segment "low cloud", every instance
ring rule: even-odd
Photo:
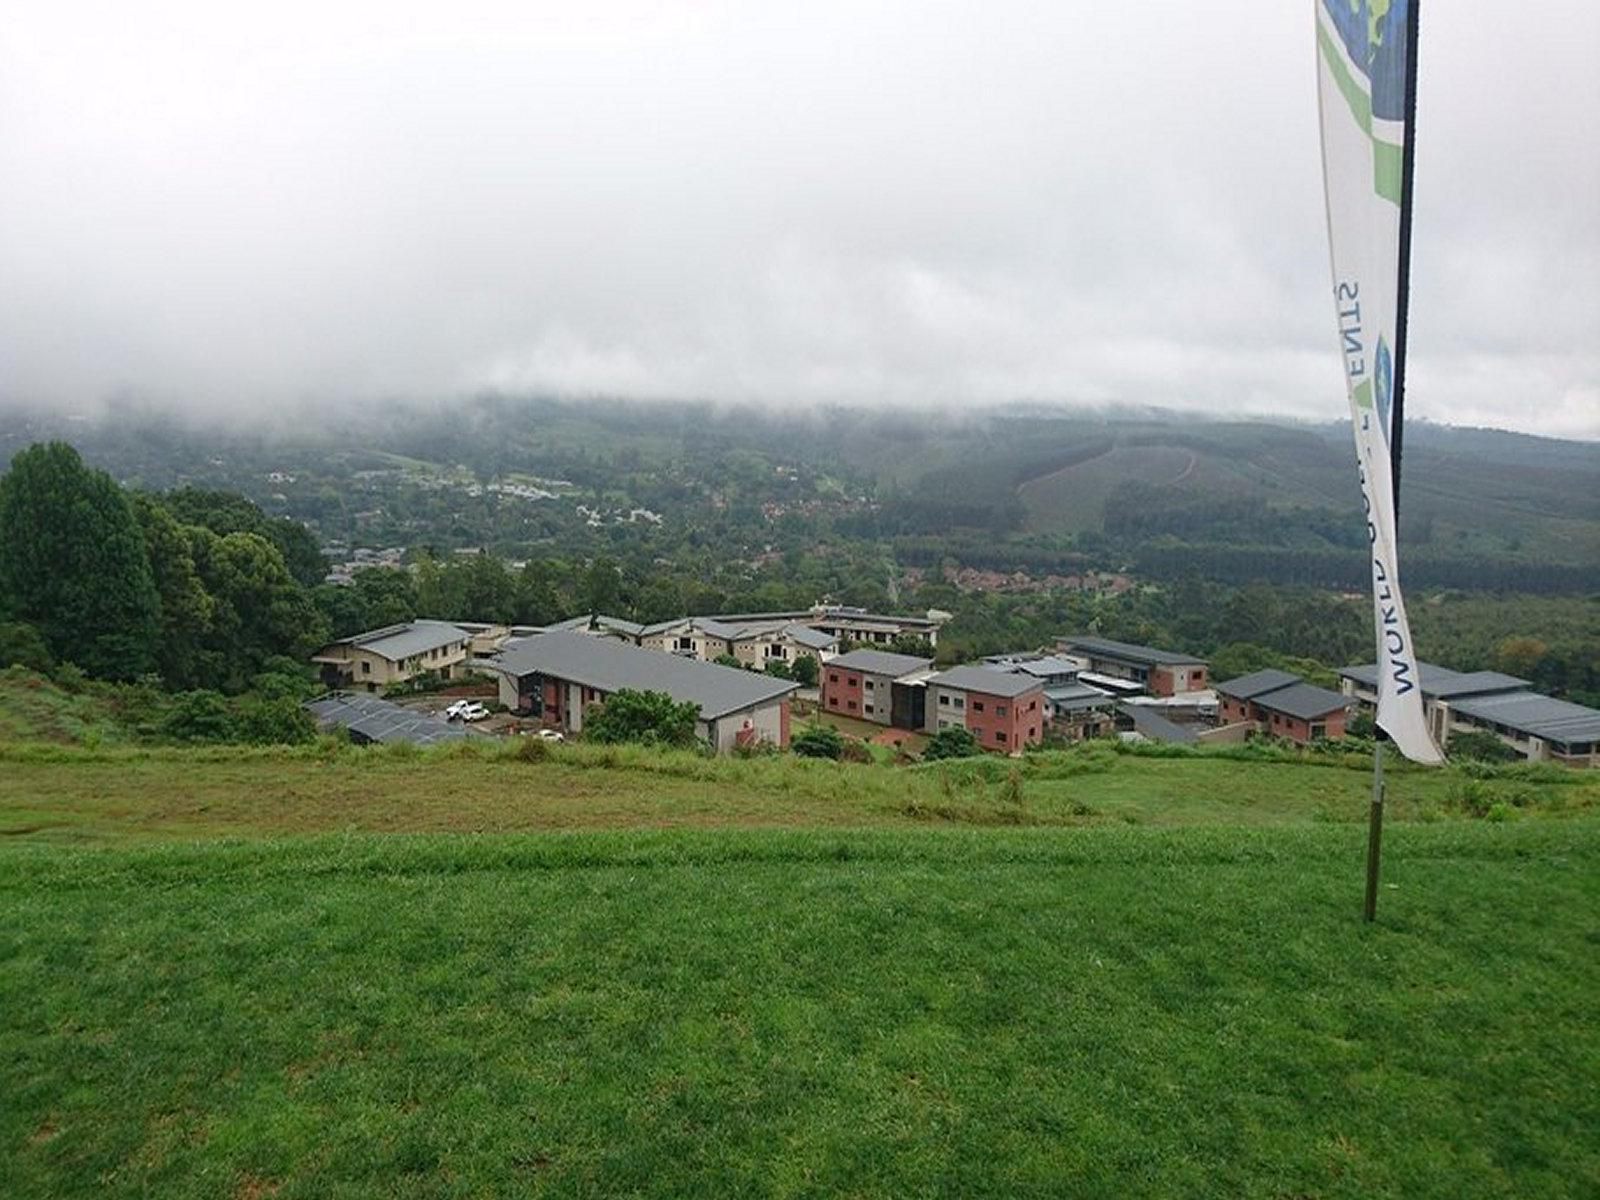
[[[274,405],[392,396],[441,399],[485,389],[802,404],[1149,404],[1184,410],[1336,418],[1344,410],[1327,277],[1309,11],[1238,3],[1237,11],[1014,5],[508,5],[447,14],[425,5],[284,6],[246,21],[219,5],[33,6],[13,15],[0,50],[0,278],[0,395],[79,409],[119,394],[240,420]],[[1423,36],[1413,297],[1411,412],[1439,421],[1600,438],[1600,165],[1589,141],[1600,122],[1600,86],[1586,59],[1600,39],[1600,9],[1571,2],[1490,40],[1498,10],[1480,1],[1431,15]]]

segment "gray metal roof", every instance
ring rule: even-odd
[[[1418,660],[1418,675],[1425,697],[1444,699],[1524,690],[1530,681],[1495,671],[1457,672],[1439,665]],[[1374,690],[1377,685],[1377,664],[1362,664],[1342,668],[1338,674]]]
[[[744,635],[746,631],[739,625],[727,623],[718,619],[702,617],[695,619],[694,624],[697,630],[710,636],[727,640],[735,640]]]
[[[827,665],[830,670],[839,668],[889,676],[897,678],[932,666],[932,659],[869,649],[858,649],[831,659]]]
[[[1206,660],[1199,656],[1169,651],[1092,636],[1085,635],[1060,638],[1060,642],[1069,648],[1081,649],[1093,654],[1149,665],[1205,664]]]
[[[1600,741],[1600,710],[1530,692],[1475,697],[1454,702],[1452,706],[1456,712],[1480,721],[1495,723],[1545,740],[1568,744]]]
[[[783,636],[803,646],[815,649],[827,649],[838,644],[838,637],[797,623],[786,626],[782,631]]]
[[[644,626],[636,622],[601,614],[585,614],[546,626],[546,632],[563,631],[593,631],[597,630],[624,634],[631,637],[636,637],[643,631]]]
[[[1302,682],[1301,677],[1291,673],[1275,669],[1264,669],[1223,682],[1214,684],[1214,690],[1223,695],[1240,699],[1247,699]]]
[[[1288,686],[1257,694],[1251,698],[1253,703],[1268,710],[1306,720],[1312,720],[1349,707],[1353,701],[1340,693],[1302,682],[1296,682]]]
[[[985,666],[962,665],[932,676],[927,682],[934,685],[1004,697],[1015,697],[1043,688],[1040,680],[1026,675],[1018,674]]]
[[[691,618],[682,617],[675,619],[648,624],[641,626],[639,632],[641,636],[651,636],[686,627],[691,623]]]
[[[509,642],[485,664],[518,676],[538,674],[573,682],[609,693],[624,689],[664,692],[677,701],[697,704],[704,719],[711,719],[780,698],[799,687],[793,682],[767,675],[663,653],[571,631],[560,631]]]
[[[383,743],[408,742],[419,745],[427,745],[442,741],[457,740],[470,736],[466,728],[428,714],[416,712],[375,696],[344,692],[334,692],[308,702],[304,706],[314,717],[319,728],[324,731],[337,727],[347,728],[354,740]]]
[[[1185,744],[1193,744],[1198,742],[1197,730],[1174,722],[1164,716],[1154,707],[1123,703],[1117,706],[1117,711],[1131,720],[1136,731],[1152,740]]]
[[[470,634],[458,626],[443,621],[419,619],[411,622],[386,627],[343,639],[344,643],[369,651],[396,662],[457,642],[470,641]]]
[[[1054,708],[1069,711],[1099,707],[1111,702],[1115,699],[1111,694],[1087,684],[1075,683],[1046,687],[1045,692],[1046,697]]]
[[[1076,676],[1082,668],[1075,660],[1057,655],[1032,654],[1028,655],[1001,655],[989,656],[984,659],[984,665],[993,669],[1026,674],[1039,678],[1047,678],[1065,675]]]

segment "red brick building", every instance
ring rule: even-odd
[[[1345,735],[1347,715],[1353,701],[1344,695],[1306,683],[1293,673],[1269,669],[1256,672],[1216,685],[1220,717],[1224,724],[1251,723],[1258,731],[1304,744],[1314,740],[1339,738]]]
[[[969,729],[983,749],[1011,755],[1041,742],[1049,711],[1041,680],[989,667],[960,666],[927,679],[927,730],[931,733],[954,726]]]
[[[821,704],[823,711],[906,729],[921,730],[925,722],[925,681],[932,673],[932,659],[863,649],[835,657],[823,666],[821,676]]]

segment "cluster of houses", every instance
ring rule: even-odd
[[[1287,671],[1265,670],[1214,683],[1205,660],[1191,654],[1086,635],[1062,637],[1052,650],[992,656],[979,662],[940,669],[931,657],[886,649],[911,637],[934,648],[947,613],[895,617],[837,605],[807,610],[733,614],[642,624],[596,614],[537,628],[419,620],[335,641],[312,657],[331,692],[372,694],[426,672],[448,680],[470,670],[496,675],[503,706],[550,729],[580,733],[586,710],[620,689],[659,691],[699,708],[701,737],[719,751],[757,742],[788,745],[795,683],[763,669],[810,654],[819,664],[818,706],[824,713],[921,735],[964,727],[985,750],[1013,755],[1052,736],[1072,740],[1114,735],[1193,744],[1239,742],[1258,732],[1302,744],[1343,737],[1352,711],[1375,706],[1375,667],[1355,666],[1342,670],[1340,692],[1314,685]],[[1487,731],[1532,760],[1600,766],[1600,711],[1532,693],[1526,681],[1494,672],[1459,673],[1422,663],[1421,678],[1428,720],[1442,745],[1454,731]]]

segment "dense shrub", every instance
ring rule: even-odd
[[[930,761],[954,758],[970,757],[982,753],[976,737],[964,727],[954,726],[940,730],[931,737],[923,753],[923,758]]]
[[[791,737],[790,749],[797,755],[838,760],[844,749],[844,739],[837,729],[821,723],[813,723],[806,726]]]
[[[0,622],[0,667],[18,664],[39,672],[48,673],[54,668],[54,659],[38,629],[33,625],[23,622]]]
[[[699,709],[695,704],[677,702],[663,692],[621,689],[608,697],[604,703],[591,709],[584,719],[584,735],[587,740],[608,744],[633,743],[689,748],[697,743],[696,725],[699,719]]]
[[[1519,761],[1523,756],[1514,748],[1507,745],[1491,733],[1479,731],[1452,732],[1446,751],[1453,758],[1492,763],[1505,763]]]
[[[287,696],[271,697],[249,696],[239,701],[235,723],[235,735],[238,740],[255,744],[301,744],[311,742],[316,736],[315,721],[294,697]]]
[[[236,739],[237,729],[233,713],[225,697],[212,690],[195,690],[179,694],[161,725],[161,732],[166,736],[182,742],[225,742]]]

